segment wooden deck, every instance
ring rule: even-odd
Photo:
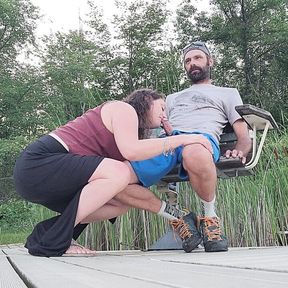
[[[103,251],[92,257],[59,257],[47,258],[30,256],[21,245],[0,246],[0,288],[26,287],[41,288],[51,287],[68,288],[105,287],[114,288],[121,287],[130,288],[183,287],[246,288],[277,288],[288,288],[288,247],[244,248],[230,248],[229,252],[215,253],[205,253],[201,248],[188,254],[181,251],[153,251],[149,252],[137,251]]]

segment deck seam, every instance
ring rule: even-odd
[[[9,256],[6,256],[7,259],[9,263],[15,272],[18,276],[23,282],[27,288],[37,288],[36,286],[32,284],[24,274],[19,270],[17,266]]]
[[[217,264],[207,263],[187,262],[183,262],[175,260],[171,260],[167,261],[168,260],[163,260],[153,259],[162,262],[168,262],[180,264],[188,264],[201,266],[216,267],[225,268],[229,268],[245,270],[259,271],[275,273],[287,273],[287,270],[278,270],[268,269],[253,267],[243,267],[231,265]]]

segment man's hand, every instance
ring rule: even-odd
[[[244,156],[242,151],[240,150],[233,149],[231,152],[231,150],[227,150],[225,153],[225,157],[228,159],[229,158],[238,158],[236,157],[240,158],[242,163],[245,164],[246,162],[246,157]]]
[[[171,135],[173,130],[173,128],[168,119],[166,118],[168,117],[163,117],[161,121],[161,126],[164,130],[166,134],[167,135]]]
[[[231,151],[232,150],[227,150],[225,154],[226,158],[234,158],[238,157],[240,158],[242,163],[245,164],[246,162],[246,157],[249,152],[251,149],[252,142],[249,136],[247,124],[245,123],[243,119],[238,119],[240,120],[235,121],[232,126],[237,138],[237,142],[235,148]]]

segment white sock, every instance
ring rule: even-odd
[[[208,202],[202,199],[200,199],[202,204],[204,216],[211,217],[218,217],[215,210],[216,210],[215,207],[215,198],[217,197],[214,197],[214,199],[212,201]]]
[[[180,219],[175,215],[180,216],[182,215],[182,211],[178,209],[178,208],[173,205],[171,205],[167,203],[164,201],[162,201],[162,204],[160,209],[158,213],[157,214],[169,220],[173,220]]]

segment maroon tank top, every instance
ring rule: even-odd
[[[121,154],[116,144],[113,133],[112,133],[105,127],[101,117],[101,111],[103,104],[95,108],[89,110],[81,116],[56,129],[56,130],[52,132],[58,136],[66,143],[69,148],[69,152],[81,155],[95,155],[102,156],[106,158],[111,158],[117,160],[124,161],[125,159]]]

